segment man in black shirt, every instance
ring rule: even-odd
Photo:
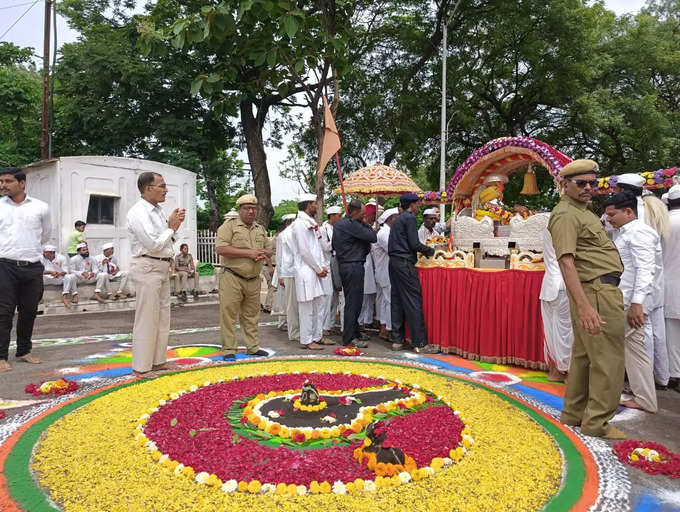
[[[358,200],[351,200],[348,206],[348,214],[336,223],[333,229],[332,246],[338,262],[343,289],[344,299],[343,345],[351,345],[364,348],[368,346],[367,342],[360,341],[358,318],[362,307],[364,284],[364,264],[372,243],[377,242],[377,235],[368,225],[364,223],[365,205]]]
[[[411,338],[411,344],[415,352],[437,352],[428,344],[422,305],[422,290],[415,264],[417,260],[417,251],[431,257],[435,253],[433,248],[423,244],[419,241],[417,224],[415,215],[419,207],[419,197],[413,193],[401,195],[400,201],[403,211],[392,224],[388,245],[389,261],[389,273],[391,285],[392,345],[393,350],[402,350],[405,340],[405,328],[404,321],[408,322]]]

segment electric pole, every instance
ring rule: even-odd
[[[47,160],[49,155],[49,74],[50,44],[50,29],[52,5],[53,0],[45,0],[44,33],[43,68],[43,96],[41,141],[40,145],[41,151],[41,160]]]

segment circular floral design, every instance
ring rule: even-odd
[[[581,492],[586,469],[574,445],[576,438],[540,412],[498,390],[488,389],[482,384],[403,365],[371,361],[291,360],[231,364],[177,373],[149,381],[126,384],[79,399],[30,426],[19,438],[4,467],[12,498],[19,500],[31,510],[61,510],[65,512],[147,510],[151,511],[254,510],[428,510],[490,511],[569,510],[578,503],[588,507],[594,498]],[[149,414],[144,431],[170,407],[153,408],[173,390],[190,390],[211,393],[217,381],[295,372],[309,373],[313,370],[338,373],[346,370],[378,381],[387,374],[392,381],[415,384],[446,404],[455,404],[460,419],[474,432],[474,443],[460,439],[473,449],[457,463],[443,470],[446,463],[427,442],[420,443],[424,451],[412,457],[418,465],[429,462],[429,477],[416,481],[407,471],[381,481],[374,491],[358,476],[349,486],[347,481],[314,481],[307,486],[280,483],[275,487],[260,480],[226,480],[218,491],[214,474],[199,470],[192,480],[180,478],[160,460],[155,461],[132,434],[141,415]],[[395,440],[422,437],[431,441],[434,433],[421,430],[426,427],[434,429],[448,406],[428,404],[429,421],[417,427],[407,422],[409,414],[390,418]],[[184,446],[189,457],[208,439],[210,425],[195,425],[196,434],[176,446]],[[330,453],[345,453],[353,460],[354,443],[336,445]],[[271,462],[257,453],[252,456],[262,468],[252,476],[261,476]],[[268,446],[265,440],[251,444],[259,448],[292,452],[289,448]],[[225,404],[215,405],[215,416],[224,420]],[[39,496],[42,488],[59,508]],[[30,460],[33,477],[24,472]],[[291,469],[281,469],[286,478],[291,478]],[[326,448],[304,449],[306,455]],[[336,459],[327,461],[328,475]],[[178,430],[177,436],[187,436],[187,430]],[[164,416],[169,429],[173,417]],[[330,387],[319,382],[319,389]],[[251,439],[240,436],[244,444]]]
[[[615,444],[613,447],[614,452],[621,462],[628,464],[652,475],[663,474],[675,479],[680,478],[680,454],[671,452],[667,447],[658,443],[633,440],[627,440]]]

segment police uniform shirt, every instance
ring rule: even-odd
[[[573,255],[576,269],[581,281],[590,281],[607,274],[622,275],[623,267],[617,248],[608,237],[600,221],[594,213],[587,209],[587,205],[564,195],[552,212],[548,228],[552,237],[557,259],[569,254]]]
[[[256,249],[271,249],[271,243],[264,228],[255,221],[249,228],[240,218],[233,218],[224,222],[217,231],[217,237],[216,246],[230,246],[235,248],[251,250]],[[228,257],[220,254],[221,264],[230,269],[235,273],[244,278],[251,279],[259,276],[263,265],[263,260],[255,261],[248,257]]]

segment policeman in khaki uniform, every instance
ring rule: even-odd
[[[272,255],[271,244],[263,227],[255,221],[257,210],[257,199],[254,195],[246,194],[237,199],[238,217],[226,220],[217,231],[216,251],[221,257],[223,268],[219,281],[220,315],[221,334],[224,360],[234,360],[237,347],[235,324],[239,318],[242,334],[248,354],[256,356],[268,356],[267,352],[258,348],[258,322],[260,311],[260,297],[261,287],[260,274],[263,262]]]
[[[551,234],[559,265],[569,294],[574,340],[561,419],[563,423],[574,426],[580,425],[583,434],[611,439],[625,439],[625,434],[607,423],[617,411],[624,378],[624,310],[622,294],[618,287],[623,268],[619,254],[614,244],[609,240],[599,218],[586,208],[597,185],[598,164],[591,160],[574,160],[563,168],[560,174],[565,180],[565,193],[551,215],[548,228]]]

